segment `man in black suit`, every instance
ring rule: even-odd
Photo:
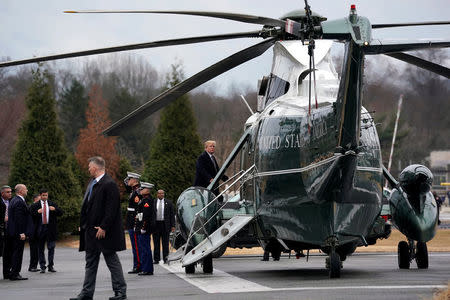
[[[1,187],[1,201],[4,206],[5,211],[4,212],[4,227],[3,252],[3,275],[4,279],[9,279],[10,275],[11,267],[12,251],[13,239],[9,235],[7,231],[8,217],[8,209],[12,196],[12,190],[10,186],[6,185]]]
[[[126,249],[124,233],[122,223],[119,188],[112,178],[107,174],[105,174],[105,162],[103,158],[97,156],[89,159],[89,173],[93,178],[90,182],[86,191],[81,209],[80,226],[80,251],[86,251],[86,257],[85,276],[82,290],[76,298],[71,298],[71,300],[81,300],[92,299],[95,289],[95,285],[100,255],[102,253],[111,274],[112,285],[116,296],[108,298],[111,300],[117,300],[126,299],[126,283],[123,274],[122,266],[116,251],[122,251]]]
[[[165,194],[164,190],[158,190],[157,194],[157,198],[154,202],[154,209],[156,213],[156,221],[155,230],[153,234],[154,252],[154,263],[158,264],[160,260],[160,240],[162,240],[163,256],[164,263],[167,263],[167,257],[169,253],[169,239],[170,231],[175,232],[175,216],[174,209],[173,205],[171,201],[164,198]]]
[[[22,277],[20,273],[22,265],[23,253],[25,241],[32,233],[33,228],[32,219],[25,201],[26,196],[28,191],[26,186],[23,184],[17,184],[15,187],[16,196],[12,199],[8,208],[8,233],[12,239],[12,250],[13,248],[11,263],[11,272],[9,278],[11,280],[26,280],[27,278]]]
[[[40,189],[40,200],[32,204],[30,208],[30,212],[36,219],[36,238],[38,241],[38,252],[40,269],[41,269],[40,273],[45,273],[46,268],[45,249],[45,244],[47,244],[48,254],[48,272],[57,272],[54,268],[54,255],[57,236],[57,217],[62,216],[63,212],[54,202],[48,199],[48,191],[45,189]]]
[[[216,145],[216,141],[205,141],[205,150],[198,158],[196,164],[196,175],[195,179],[194,186],[207,187],[213,180],[220,169],[220,168],[214,156],[215,149]],[[218,186],[214,186],[212,190],[217,196],[219,192],[218,190]],[[229,178],[224,174],[221,179],[225,181]]]

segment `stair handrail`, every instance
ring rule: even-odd
[[[205,233],[206,237],[210,242],[212,244],[208,233],[205,227],[205,225],[209,223],[224,207],[226,203],[228,203],[230,199],[224,202],[222,206],[205,222],[203,223],[200,219],[200,223],[201,227],[194,232],[193,233],[194,226],[196,223],[197,219],[199,219],[201,213],[209,206],[213,203],[217,201],[217,199],[221,196],[238,182],[240,182],[241,178],[242,178],[255,168],[255,164],[254,164],[250,167],[244,172],[230,185],[220,193],[203,208],[198,212],[196,213],[192,222],[189,234],[187,239],[186,246],[190,243],[191,238],[201,230],[202,230],[202,228]],[[186,250],[189,248],[187,247],[184,249],[184,253],[183,256],[187,255],[186,254]],[[247,177],[244,181],[244,182],[248,180],[248,178]]]

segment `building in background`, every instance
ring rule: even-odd
[[[450,150],[445,151],[432,151],[429,157],[430,169],[434,176],[432,189],[437,192],[440,197],[445,197],[450,191],[450,186],[441,185],[441,183],[450,183]],[[449,203],[447,200],[445,203]]]

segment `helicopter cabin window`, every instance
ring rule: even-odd
[[[290,85],[289,82],[282,79],[273,74],[270,75],[270,76],[267,93],[266,94],[266,101],[265,106],[269,105],[272,102],[279,97],[287,93],[288,90]]]
[[[324,75],[319,69],[316,73],[316,84],[317,94],[318,98],[329,99],[337,99],[338,90],[339,86],[339,81],[334,78],[329,78],[329,76]],[[314,96],[314,75],[308,70],[306,70],[300,74],[298,81],[298,96],[309,97],[309,90],[310,74],[311,76],[312,83],[311,86],[311,92]]]

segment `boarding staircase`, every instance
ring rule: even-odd
[[[217,202],[223,194],[227,193],[231,188],[238,184],[242,185],[245,181],[252,179],[255,168],[255,165],[253,165],[245,171],[240,171],[222,185],[232,181],[233,182],[220,193],[210,201],[199,211],[195,214],[186,243],[174,252],[170,254],[168,258],[169,262],[181,260],[182,266],[185,267],[197,263],[209,255],[231,239],[237,233],[245,226],[254,219],[254,214],[237,214],[223,224],[213,232],[209,233],[207,229],[207,225],[214,220],[217,216],[227,205],[230,199],[226,199],[223,203],[219,204]],[[200,242],[195,245],[194,241],[194,237],[205,237]],[[218,207],[215,211],[211,209],[216,203]],[[208,213],[209,215],[205,218]]]

